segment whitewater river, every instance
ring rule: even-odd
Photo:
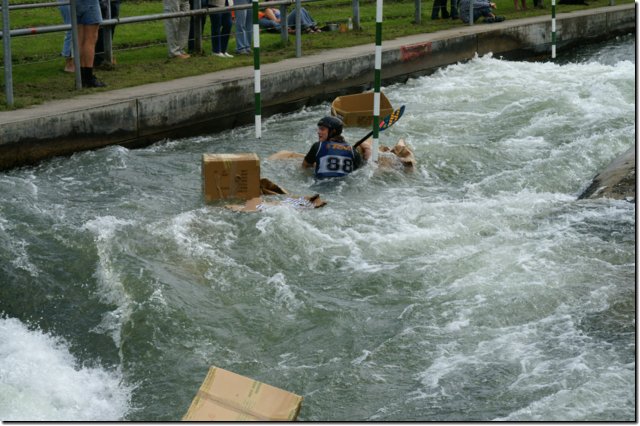
[[[216,365],[304,396],[299,420],[447,420],[626,420],[635,420],[635,204],[624,200],[575,200],[596,173],[635,143],[635,36],[629,35],[547,63],[511,62],[487,56],[444,68],[433,75],[382,88],[395,107],[406,104],[406,113],[396,125],[381,134],[381,143],[391,145],[401,137],[414,149],[418,165],[413,174],[367,166],[341,181],[318,184],[293,161],[269,161],[266,157],[279,150],[305,151],[315,138],[315,122],[330,109],[324,104],[264,120],[263,140],[255,141],[252,126],[203,137],[165,141],[144,149],[130,150],[116,146],[0,173],[0,420],[179,420],[185,414],[210,365]],[[328,204],[322,209],[300,211],[284,205],[259,213],[238,213],[202,202],[201,154],[255,152],[261,157],[262,174],[297,195],[321,194]],[[353,142],[369,129],[349,129],[345,133]]]

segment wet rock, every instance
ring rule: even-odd
[[[603,171],[594,177],[593,181],[589,186],[577,199],[609,198],[616,199],[625,199],[635,203],[636,185],[635,147],[632,147],[617,158]]]

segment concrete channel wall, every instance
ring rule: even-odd
[[[30,108],[0,113],[0,170],[31,164],[50,157],[117,144],[129,147],[143,146],[165,138],[175,138],[215,132],[254,122],[253,67],[243,67],[209,74],[124,89],[81,95],[72,99],[47,103]],[[496,24],[467,26],[383,42],[382,75],[384,85],[431,73],[438,68],[491,52],[495,55],[513,59],[532,57],[550,59],[551,19],[545,16],[503,22]],[[374,44],[339,49],[262,66],[262,116],[291,111],[328,100],[342,94],[359,92],[371,88],[374,75]],[[559,51],[584,42],[599,40],[635,31],[636,21],[635,3],[562,14],[557,16],[557,42]]]

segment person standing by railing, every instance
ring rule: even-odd
[[[107,85],[100,81],[93,75],[93,64],[95,53],[95,48],[100,24],[102,20],[100,9],[99,0],[77,0],[76,11],[76,16],[78,24],[78,42],[80,54],[82,88],[103,87]]]
[[[190,22],[190,18],[186,16],[184,17],[171,18],[165,20],[165,30],[167,41],[168,52],[170,58],[188,59],[190,56],[186,51],[188,43]],[[190,5],[188,0],[163,0],[163,9],[164,13],[185,12],[190,10]]]
[[[230,32],[232,27],[232,17],[231,12],[227,11],[208,15],[211,23],[211,39],[212,55],[224,58],[231,58],[234,56],[227,53],[227,49],[230,36]],[[233,0],[202,0],[200,8],[212,8],[229,6],[233,6]],[[191,17],[190,22],[189,39],[188,44],[190,53],[195,51],[195,36],[194,25],[197,20]],[[200,34],[203,34],[206,22],[206,17],[200,18],[201,24],[201,30]]]
[[[212,51],[213,55],[221,57],[231,58],[234,56],[227,53],[228,44],[230,36],[230,32],[232,27],[232,19],[231,12],[224,12],[211,15],[211,35]],[[209,0],[213,2],[215,7],[231,6],[235,5],[233,0]]]
[[[65,62],[64,71],[70,73],[75,73],[75,65],[73,60],[72,47],[72,31],[68,29],[65,33],[61,55],[65,58]],[[65,4],[60,6],[59,7],[63,21],[65,25],[71,25],[71,13],[69,4]],[[69,0],[58,0],[59,3],[64,3]]]
[[[252,9],[244,9],[242,10],[235,10],[236,40],[236,54],[241,55],[251,55],[252,30],[253,28]],[[235,5],[247,5],[253,2],[250,0],[234,0]]]
[[[115,30],[115,26],[111,26],[110,28],[100,28],[96,45],[96,52],[94,60],[94,67],[100,67],[104,62],[106,58],[104,40],[105,36],[104,35],[106,31],[111,31],[111,40],[113,40]],[[120,0],[100,0],[101,13],[104,20],[109,14],[111,19],[115,19],[119,17],[120,5]],[[110,68],[115,64],[115,58],[112,58],[112,63],[106,65]]]

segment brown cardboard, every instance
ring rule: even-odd
[[[319,197],[319,193],[312,196],[301,196],[303,197],[291,196],[280,200],[266,201],[261,197],[257,197],[249,200],[244,204],[236,204],[226,205],[225,207],[238,212],[252,212],[261,211],[270,206],[283,205],[288,205],[298,209],[313,209],[325,206],[327,203]]]
[[[340,118],[346,127],[371,127],[373,123],[373,114],[374,92],[367,92],[358,94],[341,96],[334,99],[331,108],[331,114]],[[393,109],[391,104],[387,97],[381,91],[380,96],[380,117],[381,119],[392,113]]]
[[[182,420],[187,421],[292,421],[297,418],[303,398],[295,394],[232,372],[218,367],[212,366]]]
[[[250,199],[260,195],[260,164],[258,156],[254,153],[240,153],[238,154],[203,154],[202,161],[203,192],[206,203],[222,199]]]
[[[274,154],[273,154],[266,159],[270,160],[274,160],[295,159],[301,159],[305,157],[305,154],[290,151],[284,150],[283,151],[279,151]]]

